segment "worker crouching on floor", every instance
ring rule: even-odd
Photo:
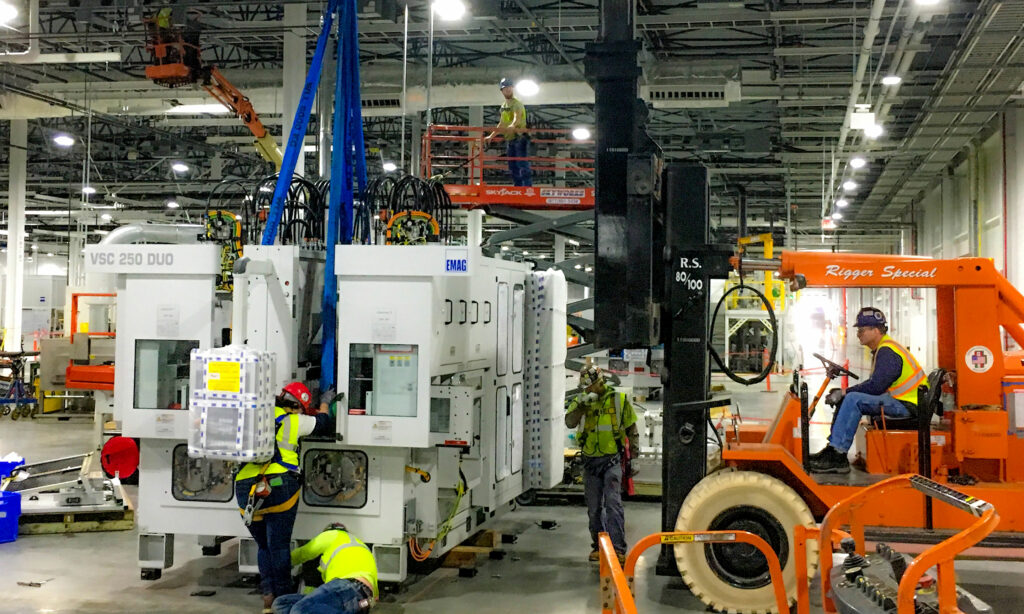
[[[623,466],[622,454],[628,444],[631,459],[636,458],[639,451],[635,413],[625,394],[617,392],[607,385],[601,372],[597,367],[588,364],[580,373],[579,385],[581,392],[569,402],[564,422],[568,428],[579,428],[579,440],[583,456],[585,497],[588,509],[589,527],[592,539],[592,550],[589,561],[599,561],[597,539],[599,532],[608,532],[621,563],[625,561],[626,545],[624,531],[624,511],[622,501]]]
[[[275,597],[295,592],[291,576],[290,542],[297,511],[297,505],[300,489],[299,438],[310,434],[323,435],[334,433],[334,419],[329,416],[327,404],[322,404],[318,410],[313,408],[311,393],[305,385],[299,382],[292,382],[284,387],[276,400],[275,414],[276,430],[275,456],[267,463],[246,463],[236,475],[236,498],[245,523],[258,548],[257,561],[260,575],[265,614],[270,613]]]
[[[847,455],[862,416],[878,416],[883,412],[888,418],[906,418],[917,415],[917,389],[926,379],[925,372],[909,351],[889,336],[887,323],[883,312],[872,307],[865,307],[858,313],[855,324],[858,341],[872,351],[872,367],[869,379],[857,385],[849,387],[844,394],[840,388],[832,389],[826,399],[826,403],[838,408],[834,417],[828,444],[820,451],[810,456],[809,468],[812,472],[827,473],[849,473],[850,467]]]
[[[320,556],[319,570],[324,583],[307,595],[293,594],[280,596],[273,604],[274,614],[363,614],[371,608],[378,596],[377,577],[377,567],[370,548],[347,531],[343,523],[332,523],[320,534],[302,547],[291,552],[291,565],[299,565]]]

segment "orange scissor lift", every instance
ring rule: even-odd
[[[566,129],[529,129],[525,131],[530,137],[534,147],[560,151],[555,156],[531,156],[524,158],[511,158],[503,154],[504,141],[499,138],[488,144],[486,137],[494,128],[437,124],[428,126],[422,138],[421,177],[441,176],[453,204],[469,209],[492,205],[502,205],[523,209],[558,210],[585,210],[594,208],[593,168],[593,140],[575,140]],[[552,181],[563,185],[513,186],[508,178],[508,164],[510,160],[527,160],[530,164],[535,180]]]

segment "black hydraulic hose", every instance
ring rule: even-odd
[[[778,345],[778,322],[772,305],[765,295],[754,287],[745,285],[741,282],[725,292],[714,309],[710,326],[710,331],[714,331],[719,311],[728,296],[743,289],[747,289],[753,293],[761,300],[767,311],[772,330],[772,342],[769,360],[760,373],[749,379],[740,377],[726,366],[711,342],[712,336],[709,332],[709,340],[707,344],[708,352],[722,371],[733,381],[747,386],[759,383],[767,378],[775,364]]]

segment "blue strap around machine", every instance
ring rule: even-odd
[[[338,57],[333,120],[333,139],[326,244],[326,254],[322,316],[321,391],[333,388],[336,381],[336,309],[338,297],[335,270],[335,245],[350,244],[352,239],[354,198],[353,183],[357,184],[359,194],[365,194],[366,180],[366,168],[360,93],[357,12],[356,0],[342,0],[339,22],[337,52]]]
[[[339,0],[329,0],[323,19],[323,26],[318,38],[317,43],[293,122],[283,159],[261,243],[268,246],[274,244],[284,210],[284,203],[304,140],[314,99],[317,92],[321,75],[323,60],[335,13],[337,12]]]

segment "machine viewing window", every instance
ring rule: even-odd
[[[189,458],[187,445],[181,444],[175,447],[172,453],[172,472],[171,476],[172,492],[174,499],[181,501],[226,502],[235,498],[234,481],[235,469],[239,464],[229,461],[201,458]]]
[[[190,350],[200,348],[199,340],[165,340],[137,339],[135,346],[134,407],[141,409],[187,409],[189,387]]]
[[[413,417],[417,416],[418,380],[418,345],[368,344],[351,344],[349,358],[349,414],[400,417]]]
[[[367,479],[368,459],[366,453],[355,450],[336,450],[314,449],[309,451],[304,455],[303,472],[304,478],[303,499],[306,504],[313,506],[352,508],[363,508],[367,502]]]

